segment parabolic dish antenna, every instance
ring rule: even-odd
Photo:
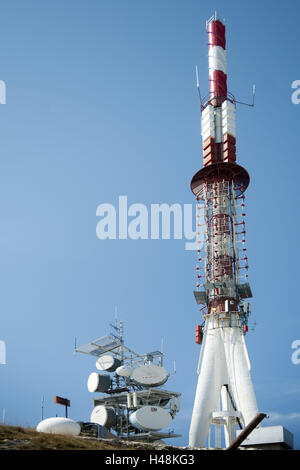
[[[131,424],[138,429],[144,431],[157,431],[166,428],[170,426],[172,422],[172,418],[169,412],[162,408],[155,406],[145,406],[140,408],[136,411],[131,414],[129,418]]]
[[[150,364],[146,364],[138,367],[133,371],[131,375],[131,379],[139,385],[151,387],[160,386],[166,382],[168,378],[168,374],[165,368],[151,363]]]
[[[116,415],[113,407],[107,407],[103,405],[97,405],[93,410],[90,417],[90,421],[93,423],[96,423],[102,426],[109,428],[115,425],[116,423]]]
[[[132,368],[129,367],[125,365],[122,365],[116,369],[116,374],[122,377],[129,377],[132,373]]]

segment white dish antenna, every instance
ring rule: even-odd
[[[113,407],[107,407],[103,405],[97,405],[93,410],[90,417],[90,422],[95,423],[105,427],[109,428],[115,425],[116,423],[116,415]]]
[[[144,431],[157,431],[166,428],[170,426],[172,422],[172,418],[169,412],[162,408],[155,406],[144,406],[131,414],[129,418],[131,424],[138,429]]]
[[[116,374],[122,377],[129,377],[132,373],[133,369],[125,365],[121,365],[123,366],[119,366],[116,370]]]

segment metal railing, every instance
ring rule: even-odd
[[[222,22],[223,23],[225,23],[225,19],[220,17],[217,13],[217,11],[215,11],[213,15],[206,21],[206,29],[207,29],[209,24],[213,21],[217,21],[218,20]]]
[[[227,96],[211,96],[211,93],[209,93],[202,98],[201,99],[201,111],[203,111],[208,105],[212,103],[212,101],[218,99],[221,101],[229,100],[229,101],[235,105],[236,105],[236,100],[234,95],[230,92],[229,93],[228,91]]]

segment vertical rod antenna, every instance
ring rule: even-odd
[[[43,421],[44,417],[44,395],[42,395],[41,404],[41,421]]]
[[[160,365],[163,366],[163,362],[164,350],[164,339],[162,336],[161,341],[161,351],[162,355],[160,359]]]
[[[254,83],[253,86],[252,90],[253,98],[252,105],[254,108],[255,101],[255,97],[256,87]]]
[[[124,351],[123,347],[124,341],[124,328],[123,321],[120,321],[119,326],[119,336],[121,345],[120,358],[122,363],[123,363],[124,357]]]
[[[202,105],[202,101],[200,89],[199,80],[198,67],[196,64],[196,85],[198,92],[200,100],[200,104]]]

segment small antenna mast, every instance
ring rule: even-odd
[[[254,107],[255,103],[255,96],[256,88],[255,83],[252,88],[252,103],[247,103],[235,100],[236,103],[244,105],[251,107]]]
[[[119,334],[121,346],[120,349],[120,358],[122,363],[123,363],[124,357],[124,350],[123,346],[124,342],[124,330],[123,321],[120,321],[119,324]]]
[[[198,92],[200,100],[200,104],[202,105],[202,101],[200,89],[199,80],[198,67],[196,64],[196,85]]]
[[[44,395],[42,395],[41,402],[41,419],[43,422],[44,416]]]
[[[118,309],[116,304],[115,307],[115,314],[114,315],[115,319],[115,323],[117,326],[118,318]]]
[[[162,355],[160,361],[160,365],[163,366],[163,360],[164,352],[163,354],[164,348],[164,339],[162,336],[161,341],[161,351]]]

